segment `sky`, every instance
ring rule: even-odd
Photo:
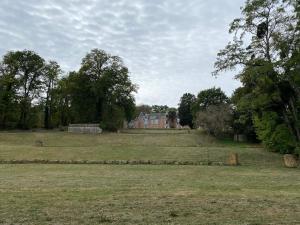
[[[99,48],[111,54],[120,56],[129,69],[131,79],[139,88],[136,97],[137,104],[162,105],[177,106],[181,96],[185,93],[197,94],[202,90],[214,87],[221,87],[228,96],[241,84],[233,78],[237,71],[222,73],[216,78],[211,75],[218,51],[223,48],[232,38],[228,33],[228,28],[233,19],[240,16],[240,7],[244,5],[244,0],[25,0],[0,0],[0,55],[3,56],[7,51],[28,49],[36,52],[47,60],[55,60],[60,64],[65,72],[76,70],[80,67],[82,58],[92,49]]]

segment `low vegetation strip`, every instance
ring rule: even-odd
[[[93,165],[97,164],[102,165],[196,165],[194,166],[199,165],[222,166],[226,166],[227,164],[223,162],[205,161],[185,161],[163,160],[102,160],[98,161],[88,160],[0,160],[0,164],[80,164],[89,165],[87,164]]]
[[[174,135],[181,134],[188,134],[192,132],[191,130],[185,129],[124,129],[119,131],[121,132],[119,133],[130,134],[176,134]]]

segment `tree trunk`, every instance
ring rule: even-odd
[[[297,141],[299,142],[300,140],[300,131],[298,126],[299,122],[296,108],[295,107],[293,99],[290,99],[289,103],[290,103],[292,114],[295,126],[294,124],[294,128],[296,132]]]
[[[49,124],[49,108],[46,104],[45,108],[44,117],[44,125],[45,129],[49,129],[50,125]]]
[[[291,135],[294,136],[295,136],[295,135],[292,124],[291,123],[289,119],[285,109],[282,110],[282,111],[284,118],[284,120],[286,124],[287,125]]]
[[[27,123],[30,105],[30,101],[28,99],[24,99],[23,101],[22,99],[21,105],[21,109],[19,123],[19,128],[23,129],[27,129],[29,128],[29,124]]]

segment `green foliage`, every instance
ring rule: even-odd
[[[194,126],[193,121],[192,107],[195,103],[196,99],[194,95],[189,93],[186,93],[181,97],[178,110],[178,114],[180,121],[180,125],[183,126],[188,126],[191,128],[195,127]]]
[[[69,78],[62,78],[62,79],[58,81],[58,83],[57,87],[54,91],[55,98],[55,104],[57,108],[57,111],[54,116],[55,118],[56,116],[57,126],[66,126],[72,121],[72,117],[70,105],[71,104],[70,87],[70,82]]]
[[[194,122],[198,127],[200,126],[210,133],[216,136],[220,136],[228,131],[227,127],[228,123],[228,117],[231,112],[229,114],[229,98],[225,94],[220,88],[214,88],[216,87],[201,91],[198,95],[196,100],[192,106],[192,110]],[[220,122],[220,124],[217,124],[216,121]],[[222,110],[225,110],[223,115]]]
[[[195,103],[193,107],[193,112],[196,113],[199,111],[204,110],[205,110],[210,106],[225,104],[229,102],[229,100],[227,96],[225,94],[220,88],[214,88],[216,87],[201,91],[198,95]]]
[[[252,124],[250,118],[254,118],[256,131],[259,138],[268,148],[272,148],[274,151],[289,152],[293,152],[300,141],[299,110],[300,97],[299,80],[300,69],[299,64],[300,35],[299,22],[299,13],[297,9],[300,3],[295,1],[275,0],[261,1],[263,0],[247,0],[242,10],[242,17],[234,20],[230,26],[230,33],[234,34],[233,41],[228,44],[224,49],[219,52],[215,65],[216,71],[212,74],[216,75],[222,71],[230,70],[238,67],[243,69],[237,77],[242,82],[243,86],[242,92],[240,92],[234,103],[236,108],[235,123],[237,129],[241,130]]]
[[[282,154],[293,153],[296,146],[296,140],[292,135],[291,137],[290,132],[288,128],[285,124],[282,124],[279,115],[274,112],[264,112],[262,116],[260,118],[257,114],[254,118],[254,123],[257,130],[257,132],[259,139],[263,142],[266,147],[272,151],[274,151],[282,153]]]
[[[15,128],[19,117],[19,112],[17,100],[17,92],[16,94],[17,81],[16,77],[11,73],[9,72],[7,67],[5,65],[1,64],[0,65],[0,128]]]
[[[46,94],[44,106],[44,127],[47,129],[52,128],[54,127],[54,123],[53,118],[54,114],[57,109],[56,109],[54,104],[56,95],[55,90],[57,87],[58,80],[60,75],[61,75],[62,71],[59,66],[57,62],[51,61],[45,65],[44,70],[44,78],[45,94]]]
[[[245,87],[241,87],[237,89],[236,89],[232,97],[231,98],[231,102],[233,105],[233,125],[232,123],[234,133],[237,134],[243,134],[248,138],[246,139],[253,142],[257,142],[257,137],[253,123],[253,110],[251,107],[252,99],[251,95],[251,91]]]
[[[53,128],[60,126],[65,126],[71,123],[97,123],[102,122],[109,130],[115,130],[123,125],[124,120],[130,120],[134,117],[135,107],[135,100],[133,94],[138,88],[130,81],[128,69],[124,65],[121,59],[116,56],[112,56],[101,50],[94,49],[83,58],[81,67],[79,71],[70,72],[66,77],[59,79],[62,72],[59,65],[53,61],[47,62],[34,52],[25,50],[23,51],[9,52],[5,55],[0,63],[0,128],[18,127],[25,129],[37,127]]]
[[[205,110],[202,110],[197,113],[196,121],[195,121],[197,126],[202,128],[207,132],[212,135],[218,137],[223,137],[231,133],[232,133],[232,110],[229,104],[221,104],[217,105],[212,105],[208,106]]]
[[[79,71],[71,73],[69,79],[70,87],[69,91],[71,96],[70,100],[72,117],[74,122],[79,123],[100,122],[111,131],[121,127],[124,120],[130,120],[133,118],[135,109],[135,101],[132,93],[136,91],[136,86],[131,83],[128,73],[128,69],[123,64],[122,60],[118,57],[112,56],[101,50],[93,49],[82,61],[82,65]]]
[[[124,109],[121,108],[116,105],[108,105],[104,107],[104,109],[103,118],[100,124],[100,127],[103,129],[114,132],[121,128],[122,128],[124,122],[125,114]]]
[[[167,113],[169,108],[167,105],[153,105],[152,108],[152,112],[155,113]]]
[[[39,101],[43,86],[42,77],[44,65],[44,61],[39,55],[32,51],[23,50],[25,51],[21,51],[9,52],[3,57],[1,64],[1,77],[2,83],[4,90],[3,97],[1,101],[4,105],[4,109],[2,113],[2,120],[3,126],[7,126],[6,125],[7,116],[12,113],[10,109],[14,104],[18,104],[18,110],[19,108],[18,117],[19,117],[17,122],[20,129],[21,128],[26,129],[31,127],[30,118],[31,110],[32,106],[35,102]]]
[[[177,126],[177,110],[174,108],[169,108],[167,113],[167,117],[170,129],[171,128],[176,128]]]
[[[148,105],[138,105],[137,107],[136,105],[135,111],[134,118],[138,117],[140,114],[140,113],[144,113],[149,114],[152,112],[152,107]]]
[[[272,142],[274,143],[272,147],[272,149],[274,149],[278,152],[282,153],[283,154],[291,154],[295,153],[296,146],[297,144],[295,139],[296,138],[292,136],[291,137],[290,132],[285,124],[280,124],[279,126],[278,124],[273,134],[272,135]]]

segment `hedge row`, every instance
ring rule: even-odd
[[[89,164],[110,165],[204,165],[221,166],[225,166],[226,164],[222,162],[218,162],[198,161],[182,161],[160,160],[102,160],[98,161],[84,160],[41,160],[38,159],[34,160],[0,160],[0,164]]]

